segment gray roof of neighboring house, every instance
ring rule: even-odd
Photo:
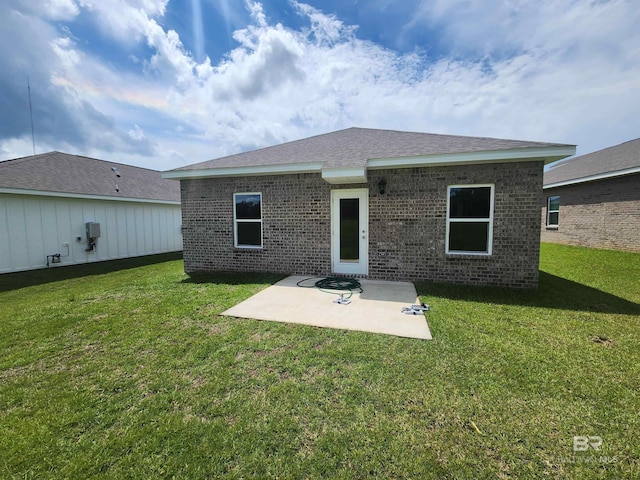
[[[222,168],[314,163],[322,163],[324,168],[347,167],[363,167],[369,159],[407,157],[532,148],[549,147],[564,147],[568,145],[560,144],[461,136],[409,132],[351,127],[346,129],[289,142],[190,165],[171,170],[173,172]]]
[[[180,187],[176,182],[161,178],[161,172],[123,164],[53,151],[52,152],[25,157],[0,162],[0,188],[27,190],[85,195],[106,196],[117,198],[130,198],[161,201],[180,202]],[[111,168],[115,167],[121,176],[118,178]],[[119,192],[114,191],[117,183]]]
[[[544,185],[577,183],[583,181],[614,176],[636,169],[640,169],[640,138],[610,147],[588,154],[561,161],[557,163],[544,173]]]

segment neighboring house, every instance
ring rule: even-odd
[[[569,159],[552,166],[544,175],[544,196],[542,206],[542,241],[591,247],[640,252],[640,139],[637,139],[585,155]]]
[[[269,271],[295,274],[364,276],[375,279],[420,280],[517,287],[536,287],[538,279],[539,240],[539,208],[544,164],[574,154],[575,146],[556,144],[356,128],[348,129],[191,165],[163,173],[163,177],[181,180],[185,268],[187,272],[224,270],[245,271]]]
[[[180,198],[178,186],[173,182],[163,179],[158,171],[57,152],[42,154],[0,162],[0,273],[168,252],[182,250]]]

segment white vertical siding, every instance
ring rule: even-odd
[[[105,211],[105,216],[104,227],[101,223],[101,229],[106,233],[100,235],[105,236],[107,253],[109,258],[116,258],[120,255],[118,245],[118,235],[117,212],[117,208],[110,208]]]
[[[0,194],[0,273],[46,267],[46,256],[58,253],[62,254],[61,263],[51,267],[182,250],[181,219],[180,206],[146,203],[8,194]],[[85,224],[89,221],[98,222],[102,228],[95,251],[87,252]]]
[[[7,202],[3,202],[0,196],[0,251],[3,251],[0,255],[0,271],[8,270],[11,266],[10,260],[12,256],[9,232],[7,228],[3,227],[8,224],[7,209]]]
[[[154,231],[152,219],[152,206],[148,205],[143,208],[144,224],[144,233],[143,237],[144,241],[144,249],[145,253],[149,253],[153,251],[153,236]]]
[[[6,206],[7,216],[7,226],[13,226],[7,229],[9,236],[9,248],[0,248],[3,258],[5,254],[10,256],[7,260],[0,263],[8,263],[10,270],[15,269],[25,269],[29,267],[29,257],[27,245],[26,212],[27,208],[26,209],[23,198],[19,197],[7,198]]]

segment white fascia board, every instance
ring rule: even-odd
[[[337,168],[328,168],[322,169],[322,178],[330,184],[352,184],[365,183],[367,182],[366,171],[366,167],[341,167]]]
[[[593,175],[576,179],[552,183],[543,186],[543,189],[547,189],[564,186],[593,181],[622,176],[640,173],[640,167],[635,167],[628,169],[622,170]]]
[[[172,171],[162,172],[162,178],[179,180],[184,179],[223,177],[260,176],[269,175],[290,174],[305,173],[319,173],[322,168],[322,163],[308,163],[304,164],[268,165],[258,166],[230,167],[192,170]]]
[[[517,162],[539,159],[544,160],[545,164],[574,155],[576,150],[576,146],[559,146],[555,147],[546,147],[488,151],[458,153],[408,157],[385,158],[369,159],[366,166],[370,169],[403,168],[437,166],[443,166],[471,164]]]
[[[23,189],[7,188],[0,188],[0,194],[11,194],[24,195],[41,196],[65,198],[85,199],[92,200],[118,201],[125,202],[146,203],[172,205],[179,205],[182,203],[178,201],[174,201],[151,199],[147,199],[128,197],[120,197],[101,195],[95,195],[59,192]]]

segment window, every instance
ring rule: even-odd
[[[235,247],[250,248],[262,248],[262,222],[261,199],[261,193],[236,193],[234,196],[234,235]]]
[[[461,254],[488,255],[492,253],[493,214],[494,192],[494,185],[466,185],[462,186],[448,186],[446,245],[446,253]]]
[[[560,197],[558,196],[550,196],[547,200],[548,204],[547,205],[547,223],[546,221],[547,226],[557,227],[559,223],[559,219]]]

